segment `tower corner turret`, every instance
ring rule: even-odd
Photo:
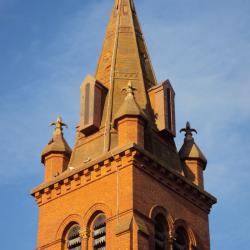
[[[181,132],[185,132],[185,137],[184,142],[179,152],[179,155],[181,160],[183,164],[183,170],[186,177],[195,184],[202,188],[204,188],[204,183],[203,172],[205,169],[207,164],[207,160],[206,158],[200,149],[195,142],[193,136],[193,132],[197,133],[196,129],[192,129],[189,122],[187,122],[186,127],[186,128],[181,129],[180,133]]]
[[[61,117],[58,117],[56,121],[56,122],[51,123],[51,126],[55,126],[55,128],[52,139],[49,142],[45,147],[42,152],[41,157],[41,162],[44,164],[45,168],[45,175],[44,180],[45,182],[50,181],[50,180],[64,172],[67,168],[70,158],[72,151],[70,147],[65,139],[63,135],[63,127],[67,127],[67,126],[64,122],[63,124]]]

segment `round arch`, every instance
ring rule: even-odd
[[[171,233],[173,229],[173,226],[174,222],[173,218],[169,213],[164,207],[159,205],[156,205],[154,206],[150,209],[149,218],[153,220],[156,216],[158,214],[162,214],[166,218],[166,222],[168,227],[169,232]]]
[[[110,207],[103,203],[97,203],[87,210],[88,211],[84,214],[83,219],[83,225],[88,228],[89,228],[90,225],[93,219],[100,213],[104,213],[107,219],[110,219],[108,218],[112,217],[112,212],[110,208]]]
[[[197,248],[197,243],[195,235],[193,231],[190,226],[189,226],[185,220],[181,219],[177,219],[176,221],[175,219],[173,230],[174,233],[179,227],[182,227],[186,231],[188,238],[190,242],[190,246],[192,250],[192,248]]]
[[[64,239],[66,234],[69,229],[73,224],[78,224],[82,229],[83,223],[83,218],[78,214],[72,214],[65,218],[59,227],[56,234],[55,240],[57,240]]]

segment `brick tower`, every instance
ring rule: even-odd
[[[42,153],[45,175],[44,182],[31,191],[39,207],[39,218],[37,250],[119,250],[194,250],[210,250],[208,214],[216,199],[204,190],[203,175],[207,162],[205,157],[194,141],[193,135],[195,131],[188,123],[182,131],[186,133],[183,145],[178,153],[174,140],[176,135],[174,98],[175,93],[168,79],[158,85],[137,16],[133,0],[115,0],[95,76],[88,75],[81,86],[80,117],[76,133],[76,141],[72,151],[63,137],[63,126],[66,126],[59,117],[54,124],[55,130],[52,138]]]

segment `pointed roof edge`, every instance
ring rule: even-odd
[[[184,143],[179,152],[180,158],[182,160],[192,160],[192,159],[201,161],[203,164],[204,165],[203,167],[204,171],[207,165],[207,160],[206,158],[198,146],[194,141],[188,141],[184,142]]]
[[[145,39],[144,34],[142,31],[142,27],[139,19],[137,16],[137,13],[134,2],[133,0],[129,0],[133,3],[130,4],[133,6],[136,18],[137,18],[137,22],[140,30],[141,30],[141,35],[143,39],[146,52],[148,56],[148,60],[153,76],[155,85],[157,85],[158,81],[157,82],[157,77],[155,73],[154,67],[153,66],[152,61],[148,48],[147,43]]]
[[[108,33],[110,24],[113,17],[113,12],[114,10],[118,11],[118,17],[116,21],[115,28],[115,34],[114,43],[110,68],[111,68],[109,78],[111,79],[113,78],[112,74],[114,74],[115,59],[117,51],[118,38],[119,30],[122,1],[120,0],[114,0],[111,16],[110,16],[106,31],[98,61],[95,72],[95,77],[99,80],[97,76],[99,72],[100,68],[100,66],[102,63],[102,56],[104,52],[105,43],[107,38]],[[142,27],[138,18],[136,8],[133,0],[128,0],[129,4],[129,7],[132,13],[133,27],[133,29],[135,34],[137,33],[135,27],[135,21],[136,21],[139,27],[140,34],[142,38],[145,51],[146,51],[147,56],[147,60],[149,64],[153,77],[154,81],[151,83],[156,86],[158,82],[152,62],[152,61],[144,35],[142,31]],[[139,46],[137,39],[137,35],[136,35],[136,39],[137,49]],[[138,49],[139,56],[140,58],[140,54],[139,49]],[[143,71],[142,74],[144,75]]]

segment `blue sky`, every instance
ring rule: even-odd
[[[250,75],[249,71],[250,61],[250,0],[159,0],[155,1],[145,0],[136,0],[135,2],[156,73],[159,81],[170,78],[176,92],[177,129],[183,127],[188,119],[198,131],[196,141],[207,157],[209,162],[205,173],[206,189],[217,197],[219,202],[214,207],[210,216],[211,237],[212,249],[227,250],[248,250],[250,216],[249,211],[250,200],[249,189],[250,172],[249,167],[250,139],[249,135],[250,113]],[[2,156],[0,170],[0,221],[1,249],[9,248],[10,241],[13,249],[29,250],[35,248],[37,229],[37,210],[35,202],[29,195],[30,190],[43,180],[43,167],[40,162],[40,152],[52,135],[52,129],[48,125],[60,114],[70,127],[65,134],[70,144],[74,144],[75,126],[79,117],[79,86],[87,73],[94,73],[103,38],[113,2],[112,0],[72,0],[0,0],[0,7],[0,132],[0,151]],[[179,148],[183,139],[183,135],[178,135],[176,141]]]

